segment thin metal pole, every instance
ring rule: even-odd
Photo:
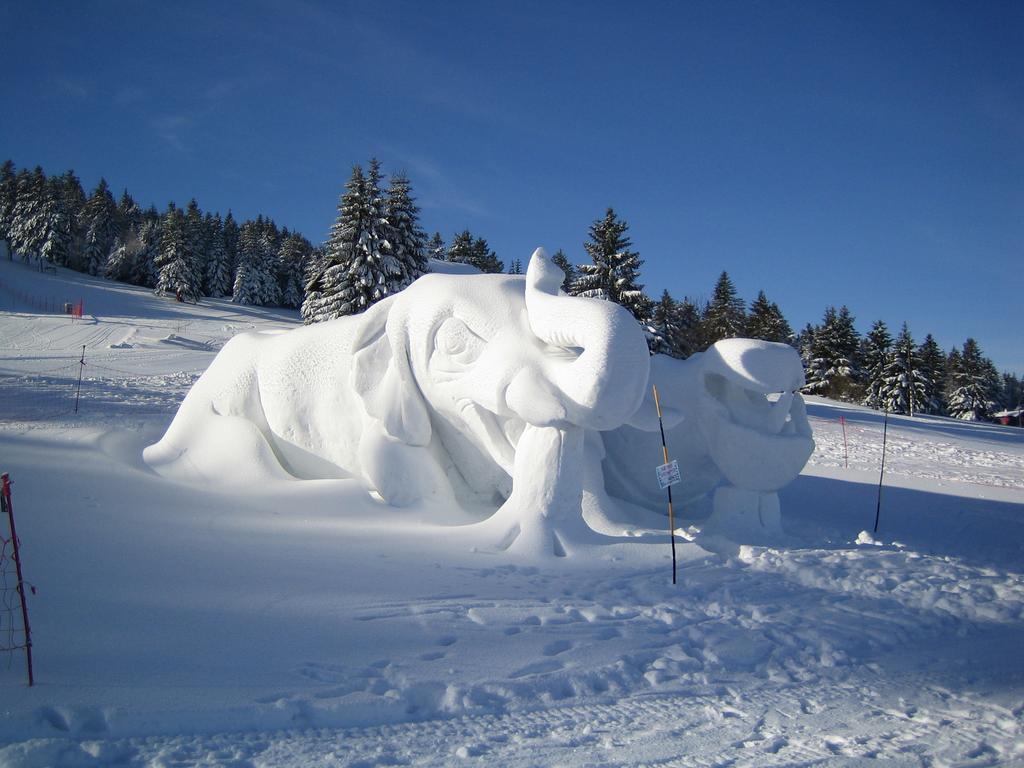
[[[84,359],[86,346],[84,344],[82,348],[82,353],[80,361],[80,368],[76,392],[76,397],[74,411],[77,415],[78,412],[82,374],[85,363]]]
[[[844,465],[848,470],[848,451],[847,438],[846,423],[845,416],[841,415],[840,420],[842,427],[844,442]]]
[[[885,458],[887,437],[887,426],[888,412],[886,409],[884,419],[882,452],[881,463],[880,476],[878,488],[876,510],[876,515],[874,527],[874,532],[877,533],[878,529],[880,514],[880,506],[882,486],[884,475]]]
[[[667,488],[668,499],[669,527],[672,557],[672,583],[677,584],[677,569],[676,550],[674,534],[674,515],[671,486],[670,484]],[[660,406],[660,402],[656,385],[652,385],[653,391],[659,422],[659,426],[661,437],[664,463],[669,464],[667,447],[662,418],[662,412]]]
[[[16,569],[17,589],[20,598],[23,621],[29,688],[34,685],[31,632],[29,621],[21,564],[18,537],[16,531],[15,521],[11,496],[9,474],[3,473],[0,477],[2,484],[2,494],[3,506],[8,515],[13,547],[13,557]]]

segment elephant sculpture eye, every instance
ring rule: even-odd
[[[434,344],[435,353],[439,354],[439,362],[447,368],[466,366],[472,364],[479,356],[483,350],[486,343],[484,339],[475,333],[461,320],[452,317],[445,320],[438,329],[435,335]]]

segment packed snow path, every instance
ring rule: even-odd
[[[443,509],[415,508],[393,515],[347,480],[223,493],[171,483],[146,471],[139,454],[167,425],[187,385],[169,377],[196,375],[241,322],[226,301],[183,307],[116,284],[74,276],[99,325],[116,322],[121,330],[84,342],[69,318],[0,313],[0,371],[7,375],[4,401],[25,403],[26,411],[0,411],[0,464],[12,475],[27,577],[39,590],[31,600],[38,686],[26,689],[22,657],[11,655],[0,668],[0,766],[62,766],[679,765],[832,765],[983,766],[1024,764],[1024,431],[928,418],[891,418],[880,531],[873,536],[882,415],[813,398],[808,409],[819,448],[802,475],[781,494],[786,540],[767,545],[699,534],[700,514],[683,521],[695,541],[681,546],[680,584],[671,587],[665,534],[632,536],[594,557],[544,569],[473,549],[457,535],[462,518]],[[101,380],[78,416],[34,411],[32,333],[48,356],[76,360],[80,351],[128,374]],[[295,321],[268,311],[245,327],[279,327]],[[170,367],[159,334],[182,338]],[[850,469],[844,468],[840,414],[847,420]],[[0,276],[11,282],[19,264],[0,263]],[[133,324],[139,329],[128,347],[114,347]],[[150,331],[155,321],[190,325]],[[151,316],[149,307],[191,317]],[[152,400],[131,379],[151,382]],[[161,376],[172,393],[159,400]]]

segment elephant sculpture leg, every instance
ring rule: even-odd
[[[588,527],[581,516],[581,502],[583,490],[583,453],[584,431],[579,428],[536,427],[528,425],[520,438],[516,453],[512,493],[496,513],[477,527],[486,544],[508,552],[553,557],[570,556],[576,547],[599,542],[601,537]]]

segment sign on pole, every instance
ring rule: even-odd
[[[657,387],[652,385],[653,392],[658,418],[662,444],[664,464],[657,468],[657,476],[662,489],[667,490],[668,502],[669,528],[672,559],[672,583],[676,585],[677,577],[677,569],[675,539],[674,535],[675,525],[671,485],[681,481],[677,460],[669,461],[668,453],[663,424],[659,397]]]
[[[681,482],[681,475],[677,459],[670,462],[659,466],[656,469],[659,485],[661,490],[665,490],[671,486]]]

